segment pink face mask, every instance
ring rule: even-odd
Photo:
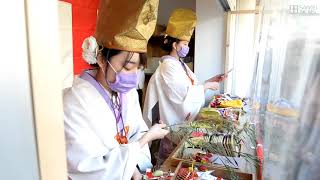
[[[112,83],[107,81],[107,83],[112,90],[116,92],[122,93],[126,93],[135,88],[138,82],[138,77],[136,72],[128,73],[119,72],[115,71],[114,67],[113,67],[109,61],[106,62],[108,62],[110,66],[116,74],[116,78],[115,82]]]
[[[189,52],[189,47],[184,45],[183,45],[181,49],[178,51],[177,52],[178,56],[181,58],[182,58],[186,57]]]

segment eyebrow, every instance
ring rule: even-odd
[[[130,70],[130,69],[126,67],[129,63],[133,65],[136,65],[137,63],[138,62],[126,61],[124,66],[123,67],[124,69],[129,70]]]
[[[126,64],[130,64],[129,63],[133,64],[137,64],[137,62],[129,61],[127,61]]]

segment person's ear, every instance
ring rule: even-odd
[[[105,73],[106,65],[107,65],[106,60],[102,54],[103,53],[98,53],[97,58],[97,63],[99,67],[102,71],[104,73]]]
[[[177,44],[175,41],[172,45],[172,48],[176,50],[177,50],[177,46],[176,48]]]

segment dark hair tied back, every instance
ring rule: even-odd
[[[180,41],[179,39],[171,37],[172,36],[164,36],[163,39],[161,46],[160,45],[161,49],[165,50],[164,51],[170,52],[174,49],[173,48],[172,46],[174,42],[179,43]]]

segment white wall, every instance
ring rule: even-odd
[[[158,24],[165,25],[166,25],[168,21],[172,11],[177,8],[189,8],[194,10],[195,12],[196,10],[196,0],[160,0],[159,6],[158,23]]]
[[[197,0],[196,3],[196,9],[198,21],[196,29],[195,39],[196,43],[195,52],[195,73],[200,81],[203,82],[207,79],[215,75],[223,72],[224,62],[224,56],[225,24],[224,11],[220,4],[217,0]],[[214,93],[221,93],[218,91],[207,91],[206,95],[208,101]],[[221,84],[220,90],[222,93],[223,87]]]
[[[6,2],[5,5],[0,6],[0,21],[3,26],[0,30],[2,35],[0,44],[1,54],[0,62],[3,68],[0,72],[0,80],[1,84],[0,95],[0,180],[67,180],[67,174],[63,125],[63,110],[61,88],[60,58],[58,48],[58,5],[56,0],[36,1],[15,0]]]
[[[19,0],[19,2],[15,1],[7,1],[5,5],[0,6],[0,20],[3,28],[0,30],[2,34],[0,48],[2,53],[0,61],[3,68],[0,72],[0,80],[1,84],[0,93],[0,143],[0,180],[40,180],[37,152],[36,141],[32,106],[31,85],[28,60],[26,27],[25,8],[25,0]]]
[[[26,9],[28,40],[28,54],[32,88],[32,94],[34,119],[36,130],[37,149],[40,175],[41,175],[41,180],[67,180],[67,168],[65,148],[63,112],[62,93],[61,58],[59,50],[58,1],[54,0],[38,1],[29,0],[31,1],[26,1],[27,4]]]
[[[73,78],[73,54],[72,33],[72,8],[70,3],[67,3],[62,1],[58,1],[59,21],[59,28],[60,42],[59,46],[61,58],[62,66],[61,75],[62,73],[63,83],[63,88],[67,88],[72,86]]]

